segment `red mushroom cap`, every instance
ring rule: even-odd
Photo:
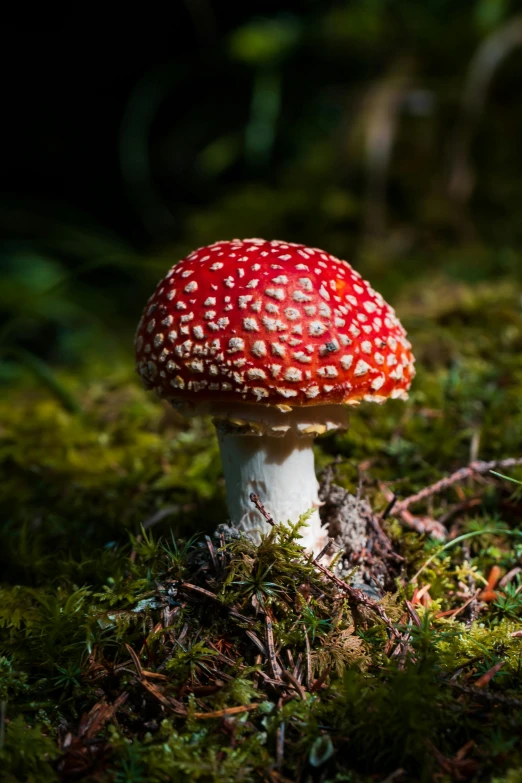
[[[321,250],[287,242],[250,239],[218,242],[193,252],[171,269],[148,301],[135,337],[137,367],[146,387],[153,389],[162,397],[178,401],[235,401],[296,406],[341,403],[353,404],[361,400],[383,402],[388,398],[406,398],[414,373],[414,359],[405,332],[393,310],[349,264]]]

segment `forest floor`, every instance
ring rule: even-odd
[[[298,545],[298,525],[276,525],[259,546],[218,533],[226,514],[217,443],[208,420],[187,422],[141,390],[129,362],[108,368],[100,359],[75,372],[56,369],[52,384],[26,377],[0,403],[0,509],[0,762],[5,781],[117,781],[121,783],[176,781],[354,781],[522,781],[522,507],[521,468],[507,460],[522,457],[522,310],[520,281],[495,261],[470,259],[455,272],[405,270],[392,300],[414,343],[418,374],[408,403],[363,404],[353,413],[349,430],[317,440],[316,455],[325,503],[323,515],[338,535],[348,513],[357,518],[367,544],[362,551],[341,551],[330,570],[308,558]]]

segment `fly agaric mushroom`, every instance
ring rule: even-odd
[[[349,264],[318,249],[287,242],[248,239],[218,242],[194,251],[170,270],[149,299],[138,328],[135,343],[138,370],[146,388],[151,389],[185,415],[211,414],[217,430],[226,484],[228,509],[232,522],[239,529],[254,535],[267,531],[268,525],[249,499],[254,491],[278,521],[296,521],[302,513],[314,508],[301,543],[316,553],[328,540],[318,514],[318,483],[314,472],[313,437],[347,425],[347,407],[364,400],[382,403],[389,398],[405,399],[414,374],[414,360],[406,334],[393,310]]]

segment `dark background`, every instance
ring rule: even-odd
[[[1,30],[1,181],[0,378],[9,383],[40,363],[79,368],[92,356],[130,361],[130,340],[144,300],[171,263],[196,246],[235,236],[277,237],[321,246],[351,261],[387,295],[394,296],[415,272],[428,268],[475,283],[498,272],[520,278],[519,248],[522,237],[522,44],[520,5],[506,0],[477,0],[473,2],[370,0],[356,2],[250,3],[241,9],[207,0],[186,0],[171,8],[111,20],[94,12],[51,19],[19,14]]]

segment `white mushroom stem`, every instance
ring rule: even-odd
[[[322,527],[318,509],[319,504],[318,485],[314,468],[313,437],[300,437],[290,431],[284,437],[236,435],[217,430],[226,485],[228,509],[232,523],[239,529],[257,538],[270,530],[270,526],[250,500],[250,493],[255,493],[276,522],[296,522],[302,514],[313,508],[313,512],[307,521],[307,527],[302,529],[300,543],[316,555],[327,542],[327,531]]]
[[[297,522],[303,513],[313,510],[306,527],[302,529],[300,542],[308,551],[317,555],[327,542],[327,530],[322,527],[319,514],[318,484],[314,468],[313,440],[315,436],[349,426],[347,406],[336,404],[296,407],[286,405],[270,406],[239,402],[212,402],[192,404],[182,400],[170,401],[183,416],[207,414],[212,416],[217,430],[226,485],[228,511],[233,525],[256,539],[270,530],[270,526],[250,500],[250,493],[258,495],[263,505],[276,522]]]

